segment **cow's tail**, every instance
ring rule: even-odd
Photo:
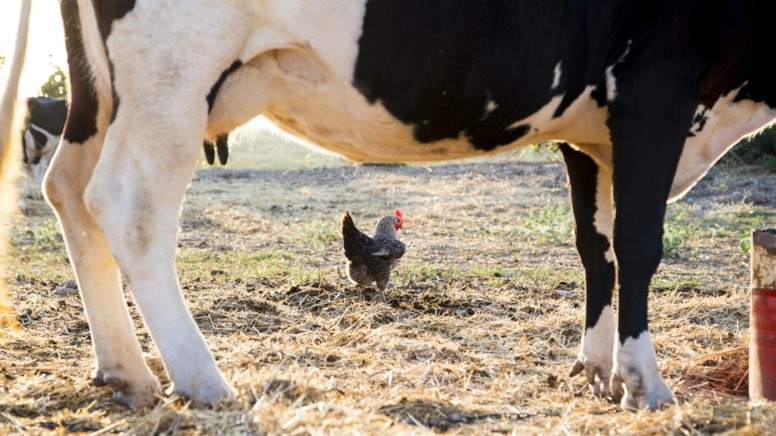
[[[19,170],[20,158],[19,153],[20,147],[14,145],[18,139],[19,130],[15,123],[15,114],[19,105],[17,98],[20,79],[26,53],[31,7],[31,0],[23,0],[21,6],[15,47],[9,70],[8,77],[0,104],[0,334],[9,328],[13,328],[17,325],[7,292],[6,285],[5,257],[7,253],[7,242],[9,219],[13,210],[16,206],[16,188],[15,183]]]

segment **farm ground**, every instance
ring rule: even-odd
[[[257,434],[699,434],[768,434],[776,425],[775,404],[750,404],[747,399],[747,358],[749,286],[746,234],[758,227],[776,227],[776,176],[748,168],[715,168],[685,199],[670,205],[665,239],[666,257],[653,281],[650,299],[652,333],[663,375],[678,397],[679,405],[654,412],[628,412],[604,399],[592,397],[582,379],[567,376],[578,350],[584,303],[583,278],[575,251],[563,169],[559,163],[478,162],[435,166],[376,166],[273,170],[198,169],[182,213],[178,260],[181,284],[193,314],[227,377],[240,391],[237,400],[210,408],[195,408],[179,398],[165,398],[155,407],[133,413],[111,401],[109,391],[89,384],[93,360],[88,329],[78,295],[62,295],[57,286],[72,276],[56,221],[43,201],[29,201],[27,214],[15,218],[9,282],[20,330],[0,336],[0,433]],[[380,216],[397,208],[404,212],[407,253],[394,273],[385,304],[371,291],[359,296],[343,276],[338,220],[346,208],[359,225],[370,230]],[[142,345],[152,368],[165,380],[160,358],[129,297]]]

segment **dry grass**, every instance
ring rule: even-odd
[[[93,359],[88,331],[78,295],[54,295],[55,288],[72,275],[52,216],[42,202],[31,202],[27,216],[17,218],[11,288],[21,329],[4,337],[0,355],[0,433],[256,434],[704,434],[766,434],[776,427],[775,405],[747,402],[748,257],[738,248],[742,233],[776,221],[776,176],[749,172],[715,171],[685,200],[670,207],[669,233],[678,237],[656,277],[650,298],[651,324],[662,372],[680,400],[678,405],[655,412],[626,412],[606,400],[592,397],[582,379],[566,377],[578,350],[584,302],[582,275],[573,246],[562,168],[556,164],[475,163],[455,166],[338,168],[295,171],[200,171],[191,188],[183,214],[179,258],[181,282],[193,313],[228,378],[239,390],[238,399],[213,407],[196,407],[179,398],[163,398],[154,408],[131,412],[112,402],[108,392],[88,383]],[[399,206],[407,219],[402,238],[409,247],[387,292],[388,305],[369,292],[360,298],[341,274],[342,250],[335,230],[342,210],[351,210],[357,223],[370,228],[379,216]],[[165,380],[158,353],[138,318],[138,334],[152,368]]]

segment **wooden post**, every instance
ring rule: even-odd
[[[776,229],[753,231],[751,250],[750,281],[752,294],[751,299],[750,324],[749,362],[749,396],[751,400],[776,400]]]

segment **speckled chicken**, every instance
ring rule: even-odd
[[[347,259],[347,276],[353,283],[362,287],[375,284],[383,300],[387,302],[384,291],[389,281],[391,272],[405,252],[405,244],[396,239],[396,233],[403,226],[403,218],[400,211],[396,209],[395,214],[382,217],[377,224],[374,233],[371,237],[360,231],[347,211],[343,214],[341,225],[345,255]]]

